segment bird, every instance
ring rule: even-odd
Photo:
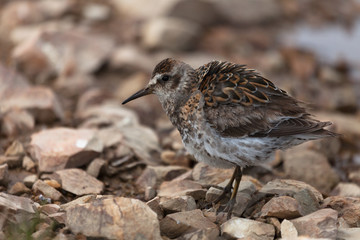
[[[242,175],[243,168],[250,166],[256,166],[265,163],[277,149],[283,150],[297,145],[307,141],[327,137],[338,136],[334,132],[324,129],[333,123],[327,121],[323,122],[315,119],[312,115],[307,112],[301,101],[294,98],[254,70],[249,68],[245,65],[224,61],[214,60],[195,69],[182,61],[171,58],[167,58],[158,63],[153,70],[150,80],[146,86],[126,99],[122,105],[140,97],[154,93],[158,98],[164,110],[172,123],[179,131],[185,148],[196,160],[218,168],[234,168],[233,174],[220,196],[213,203],[218,203],[230,193],[230,198],[223,211],[227,211],[227,219],[231,217]]]

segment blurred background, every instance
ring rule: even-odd
[[[193,164],[192,159],[176,158],[183,149],[176,132],[164,114],[155,96],[144,97],[130,103],[124,108],[121,102],[148,82],[153,68],[163,58],[172,57],[185,61],[195,68],[212,60],[227,60],[253,68],[295,97],[309,104],[313,113],[318,119],[334,121],[334,130],[344,135],[324,147],[330,165],[336,173],[335,182],[323,191],[328,192],[340,181],[360,182],[360,30],[360,0],[334,0],[322,1],[300,0],[229,0],[225,1],[207,0],[106,0],[27,0],[0,0],[0,118],[1,128],[0,155],[16,139],[27,145],[32,134],[40,130],[63,126],[74,128],[102,128],[121,121],[137,121],[155,130],[160,146],[160,157],[150,161],[189,166]],[[110,163],[117,155],[109,150],[101,154]],[[104,107],[96,113],[87,111],[90,106]],[[99,116],[94,120],[90,116]]]

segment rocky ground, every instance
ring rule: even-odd
[[[301,1],[245,0],[241,1],[167,0],[155,1],[91,0],[36,0],[21,1],[5,0],[0,3],[0,239],[258,239],[360,239],[360,50],[359,1]],[[195,161],[185,152],[178,133],[164,115],[156,98],[151,96],[141,98],[123,107],[120,102],[145,85],[155,64],[165,57],[179,58],[195,67],[214,59],[224,59],[244,64],[256,69],[292,95],[310,104],[311,111],[320,119],[333,121],[332,130],[341,133],[340,137],[310,142],[284,152],[279,152],[264,166],[245,169],[232,218],[228,222],[222,212],[223,204],[205,208],[206,204],[215,199],[232,174],[232,170],[216,169]]]

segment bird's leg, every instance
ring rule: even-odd
[[[231,195],[230,199],[227,204],[225,209],[223,210],[226,211],[227,211],[227,217],[228,221],[230,219],[232,214],[233,208],[236,202],[236,197],[242,176],[242,171],[240,167],[238,166],[236,166],[234,173],[235,183],[234,188]]]
[[[241,172],[241,169],[237,166],[236,166],[232,176],[228,183],[223,190],[222,194],[216,198],[213,202],[213,204],[217,204],[218,203],[223,199],[226,197],[227,193],[231,192],[232,186],[237,174],[238,174],[239,168]]]

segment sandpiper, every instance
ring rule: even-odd
[[[162,60],[155,68],[148,85],[125,100],[123,104],[140,97],[153,93],[157,95],[162,106],[172,123],[179,131],[186,150],[198,160],[219,168],[235,168],[233,175],[223,192],[213,203],[217,203],[233,189],[230,199],[225,208],[230,219],[241,179],[243,167],[258,165],[264,163],[276,149],[285,149],[307,141],[337,135],[323,128],[332,123],[322,122],[315,119],[300,105],[299,101],[289,95],[283,90],[277,87],[270,81],[259,75],[256,71],[246,68],[246,66],[224,61],[212,61],[196,69],[183,62],[170,58]]]

